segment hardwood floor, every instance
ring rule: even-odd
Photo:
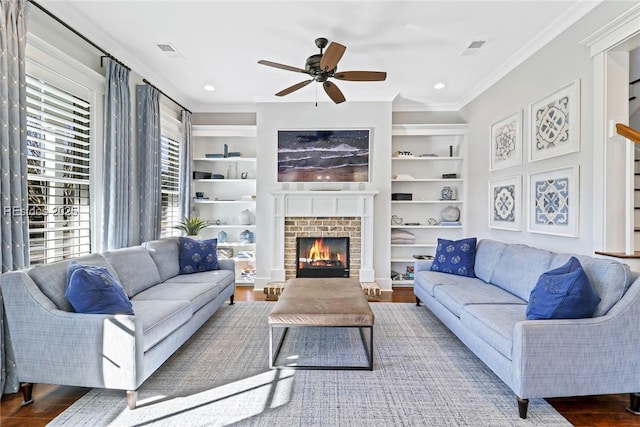
[[[0,405],[0,425],[4,427],[44,426],[87,392],[88,388],[36,384],[34,388],[34,403],[20,408],[22,397],[21,393],[3,396]],[[635,416],[625,410],[629,400],[627,394],[612,395],[560,398],[547,399],[547,401],[571,423],[576,426],[593,427],[613,427],[640,426],[640,416]],[[381,302],[416,302],[411,288],[395,288],[393,292],[383,292]],[[238,287],[236,295],[236,301],[265,301],[265,295],[260,292],[255,292],[249,287]],[[514,399],[514,412],[516,409],[516,404]],[[478,425],[483,425],[480,419]]]

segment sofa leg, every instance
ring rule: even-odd
[[[526,419],[528,407],[529,400],[527,399],[522,399],[518,397],[517,396],[518,405],[518,409],[520,418],[525,419]]]
[[[126,392],[127,404],[129,409],[132,410],[136,409],[137,403],[137,396],[138,392],[135,390],[127,390]]]
[[[635,415],[640,415],[640,393],[629,393],[630,400],[630,404],[629,405],[626,409],[627,411],[632,413]]]
[[[23,396],[23,401],[20,405],[21,407],[30,404],[34,401],[32,396],[33,388],[33,383],[21,383],[21,389]]]
[[[416,305],[419,306],[420,306],[421,301],[420,300],[417,296],[415,299],[416,301]]]
[[[235,304],[234,300],[234,296],[233,293],[230,297],[230,301],[229,305],[233,305]]]

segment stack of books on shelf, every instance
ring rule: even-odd
[[[459,221],[441,221],[439,225],[444,226],[461,226],[461,222]]]

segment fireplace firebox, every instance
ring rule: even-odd
[[[296,277],[303,278],[350,277],[349,260],[349,237],[297,237],[296,240]]]

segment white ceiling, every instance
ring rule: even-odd
[[[338,66],[340,71],[355,70],[387,71],[387,80],[383,82],[357,82],[335,81],[349,101],[372,100],[393,101],[394,111],[459,109],[598,4],[594,0],[502,1],[228,1],[175,1],[38,0],[39,4],[124,63],[191,111],[200,112],[254,110],[255,101],[270,102],[309,101],[330,102],[319,84],[314,83],[280,99],[272,94],[305,79],[306,75],[256,64],[263,59],[303,68],[307,57],[319,52],[313,42],[319,36],[346,45],[347,49]],[[465,49],[473,40],[486,40],[485,47],[473,55],[462,55]],[[172,44],[182,56],[178,58],[167,56],[155,45],[160,42]],[[443,81],[448,87],[438,91],[432,85]],[[217,89],[209,93],[202,88],[207,83]]]

